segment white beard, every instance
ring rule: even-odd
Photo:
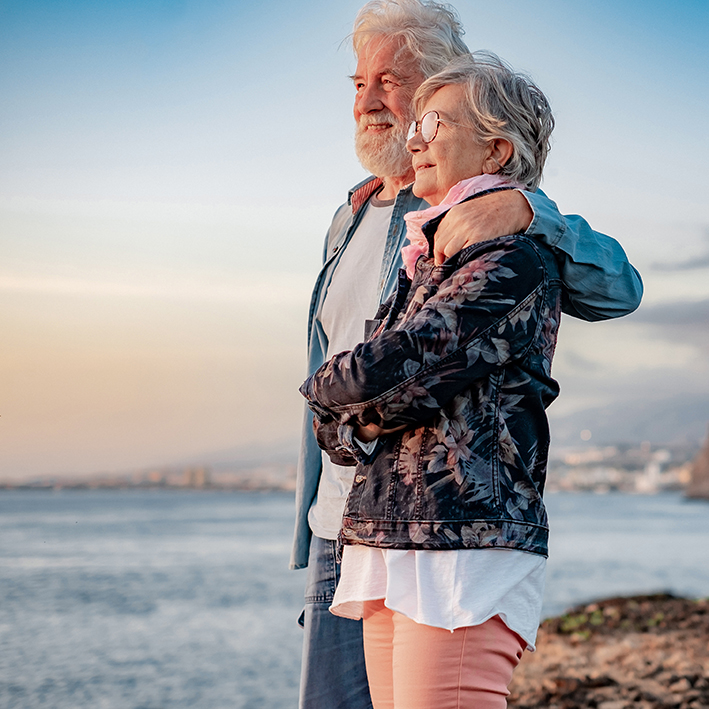
[[[378,177],[401,177],[411,170],[411,155],[406,149],[406,140],[407,128],[390,110],[385,109],[372,115],[367,114],[360,116],[355,135],[355,148],[358,159],[364,168]],[[392,123],[392,127],[383,133],[371,133],[365,129],[370,123]]]

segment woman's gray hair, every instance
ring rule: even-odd
[[[550,137],[554,127],[554,120],[548,100],[530,78],[513,70],[495,54],[488,52],[474,52],[470,57],[454,61],[442,71],[426,80],[419,88],[414,97],[414,111],[419,118],[426,103],[436,91],[448,85],[460,85],[464,87],[463,117],[478,132],[478,141],[484,144],[496,139],[505,139],[513,145],[512,157],[497,173],[534,190],[540,185],[543,169],[550,146]]]
[[[388,39],[400,38],[402,49],[408,49],[418,62],[422,74],[427,78],[440,71],[456,57],[469,56],[470,52],[462,39],[464,32],[461,22],[454,8],[449,5],[431,1],[411,0],[371,0],[359,12],[355,21],[352,38],[355,54],[359,55],[365,44],[374,37],[384,36]]]

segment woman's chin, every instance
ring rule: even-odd
[[[425,200],[432,205],[436,203],[434,200],[436,192],[429,187],[419,184],[415,182],[412,188],[414,195]]]

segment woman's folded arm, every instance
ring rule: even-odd
[[[414,280],[409,311],[424,302],[418,310],[368,342],[358,345],[353,351],[338,354],[326,363],[305,382],[300,390],[322,420],[329,417],[338,422],[359,425],[375,424],[384,428],[415,424],[434,416],[441,407],[476,380],[522,355],[534,340],[540,323],[548,274],[536,246],[525,237],[508,237],[466,249],[459,257],[466,261],[438,286],[436,292],[426,299],[427,290],[435,286]]]

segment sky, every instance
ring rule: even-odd
[[[0,0],[0,480],[129,470],[198,460],[244,445],[268,450],[297,439],[303,411],[297,388],[304,377],[307,308],[329,221],[350,187],[366,175],[354,157],[351,74],[356,66],[347,38],[360,1],[245,2],[217,0]],[[589,324],[565,318],[554,368],[563,393],[549,412],[554,423],[598,409],[627,417],[679,410],[698,410],[687,431],[704,433],[709,400],[709,205],[707,116],[709,112],[709,5],[703,0],[677,2],[598,0],[593,3],[552,0],[458,0],[469,48],[491,50],[534,77],[551,101],[557,124],[542,187],[565,213],[581,213],[595,229],[616,236],[642,275],[647,292],[636,314],[611,323]]]

